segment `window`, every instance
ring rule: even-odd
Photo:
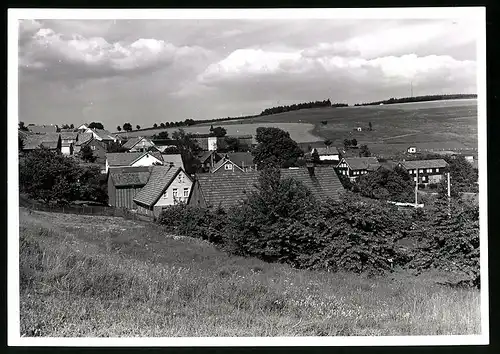
[[[432,173],[432,168],[429,168],[425,171],[428,173]]]
[[[420,170],[417,172],[422,173],[425,171],[423,169],[418,169]]]
[[[178,181],[179,183],[183,183],[184,181],[184,176],[183,174],[179,174],[178,177]]]
[[[165,190],[163,194],[163,197],[166,198],[167,198],[168,192],[167,194],[167,190]]]
[[[229,163],[225,165],[225,170],[232,170],[233,168],[232,164]]]
[[[177,188],[174,188],[173,191],[172,196],[173,194],[173,198],[177,198],[178,194],[177,192]]]
[[[438,168],[435,169],[437,174],[439,172],[439,168]]]
[[[183,191],[183,195],[186,199],[188,197],[189,193],[189,188],[184,188]]]
[[[413,179],[416,183],[417,179],[415,176]]]
[[[91,148],[91,150],[96,150],[96,146],[94,145],[92,145]]]

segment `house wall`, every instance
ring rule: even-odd
[[[216,171],[214,173],[222,174],[226,173],[242,173],[244,172],[232,163],[233,162],[228,161],[223,165]],[[233,168],[229,169],[226,169],[226,166],[230,166]]]
[[[109,177],[108,184],[108,192],[109,202],[108,200],[109,205],[119,208],[137,209],[137,204],[133,203],[133,199],[137,193],[143,186],[132,186],[120,187],[116,188],[112,181]]]
[[[106,154],[107,150],[106,145],[94,139],[91,140],[91,141],[86,144],[87,145],[91,147],[93,154],[96,158],[95,162],[99,164],[103,164],[106,163]],[[82,147],[84,146],[83,144]]]
[[[205,208],[207,207],[206,202],[203,196],[199,183],[195,182],[192,187],[192,192],[188,202],[188,205],[192,206],[196,206],[200,207]]]
[[[421,169],[418,169],[418,183],[422,183],[426,184],[431,183],[438,183],[442,180],[444,171],[444,168],[425,168]],[[416,169],[407,169],[408,172],[413,179],[413,181],[417,181],[417,173]]]
[[[217,150],[217,137],[208,137],[208,151],[213,151]]]
[[[339,161],[340,159],[338,154],[333,154],[331,155],[320,155],[319,157],[321,161],[327,160],[330,161]]]
[[[130,166],[151,166],[155,163],[162,163],[162,162],[153,156],[149,154],[147,154]]]
[[[148,149],[155,146],[150,140],[144,138],[132,148],[128,151],[133,152],[142,151],[143,149],[143,148],[147,150]]]
[[[116,189],[114,185],[113,181],[110,175],[108,175],[107,177],[108,179],[108,184],[107,182],[108,189],[107,187],[108,193],[108,205],[112,206],[116,206],[116,199],[115,201],[116,195]]]
[[[166,191],[166,197],[165,193],[161,196],[155,205],[155,207],[161,207],[170,205],[174,205],[175,203],[173,195],[173,190],[177,188],[177,194],[178,196],[177,201],[188,202],[188,198],[192,187],[192,182],[184,171],[180,171],[179,173],[168,187]],[[184,188],[187,188],[187,195],[188,196],[184,197]]]
[[[68,146],[63,146],[61,149],[62,154],[69,155],[73,154],[72,153],[72,145]]]

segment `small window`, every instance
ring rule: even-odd
[[[167,198],[168,194],[168,192],[166,189],[163,194],[163,197],[166,198]]]
[[[225,170],[232,170],[233,168],[232,164],[229,163],[225,165]]]
[[[96,146],[94,145],[92,145],[91,148],[91,150],[96,150]]]
[[[183,183],[184,179],[184,175],[183,174],[179,174],[178,177],[178,181],[179,183]]]
[[[189,193],[189,188],[184,188],[183,191],[183,195],[186,199],[188,197]]]
[[[423,173],[425,171],[423,169],[419,169],[419,173]]]
[[[438,168],[435,169],[437,174],[439,172],[439,168]]]
[[[173,194],[172,192],[173,196],[173,198],[177,198],[178,194],[177,195],[178,191],[175,187],[173,190]]]

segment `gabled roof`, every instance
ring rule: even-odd
[[[447,162],[443,159],[433,159],[431,160],[419,160],[405,161],[401,162],[401,166],[402,165],[407,169],[415,169],[436,168],[444,168],[448,166]]]
[[[379,168],[380,167],[380,163],[378,161],[376,157],[350,157],[348,158],[343,158],[343,159],[349,166],[352,170],[375,170]],[[341,160],[339,163],[343,162]]]
[[[24,141],[24,145],[23,149],[26,150],[38,149],[41,145],[46,148],[51,149],[57,149],[60,136],[59,133],[47,133],[45,134],[36,134],[26,135]]]
[[[55,125],[28,125],[27,128],[28,128],[30,132],[32,132],[36,134],[53,133],[56,133],[58,127]]]
[[[233,153],[228,153],[224,155],[231,161],[240,167],[254,166],[253,158],[254,159],[253,155],[249,152],[231,152]]]
[[[258,184],[259,173],[255,171],[250,171],[252,172],[233,174],[220,174],[204,173],[196,175],[196,179],[195,183],[198,183],[206,203],[208,207],[216,207],[220,206],[224,208],[236,205],[242,201],[248,193],[255,190],[255,184]]]
[[[337,200],[340,200],[340,192],[344,189],[336,173],[332,167],[314,167],[314,175],[310,175],[308,168],[299,168],[280,169],[282,178],[290,177],[301,182],[310,190],[314,197],[320,200],[326,200],[330,198]]]
[[[69,140],[70,139],[77,139],[78,133],[76,132],[61,132],[60,135],[61,135],[61,139]]]
[[[134,198],[134,202],[145,205],[151,207],[155,204],[177,175],[183,169],[174,167],[164,166],[152,166],[152,171],[148,180],[147,184],[138,192]],[[187,175],[186,173],[187,178],[191,178]]]
[[[113,183],[115,187],[140,186],[145,186],[149,178],[151,171],[150,167],[146,166],[134,167],[128,167],[109,168],[109,178],[111,178]]]
[[[162,154],[163,162],[165,166],[169,166],[172,163],[174,167],[179,167],[183,169],[184,171],[184,166],[182,158],[183,157],[179,154]]]
[[[98,137],[103,140],[114,140],[118,139],[118,138],[108,131],[104,129],[91,129],[95,134]]]
[[[162,155],[158,152],[124,152],[122,153],[107,153],[106,156],[109,166],[128,166],[132,164],[144,156],[148,154],[153,156],[159,160],[164,161]]]
[[[138,136],[140,137],[136,137],[129,139],[124,145],[123,143],[123,148],[129,149],[128,150],[133,148],[134,147],[143,139],[149,140],[151,143],[153,142],[148,139],[143,137]]]
[[[215,151],[201,151],[198,155],[198,159],[202,164],[204,163],[213,155],[218,157],[221,158],[219,154]]]
[[[213,173],[220,169],[220,168],[228,162],[229,162],[234,166],[242,171],[244,170],[232,161],[227,158],[223,158],[217,162],[214,166],[211,171]]]
[[[93,139],[93,134],[91,133],[79,133],[77,139],[76,145],[78,146],[86,143]]]

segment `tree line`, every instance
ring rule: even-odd
[[[359,103],[355,104],[354,106],[364,106],[386,104],[406,103],[413,102],[419,102],[441,100],[464,99],[470,99],[477,98],[477,94],[445,94],[443,95],[428,95],[411,97],[397,98],[391,98],[387,100],[378,101],[366,103]]]
[[[260,114],[260,116],[270,115],[280,113],[299,110],[304,109],[316,108],[325,107],[344,107],[348,106],[347,104],[339,103],[332,104],[329,98],[328,100],[309,102],[296,104],[280,106],[264,109]]]

